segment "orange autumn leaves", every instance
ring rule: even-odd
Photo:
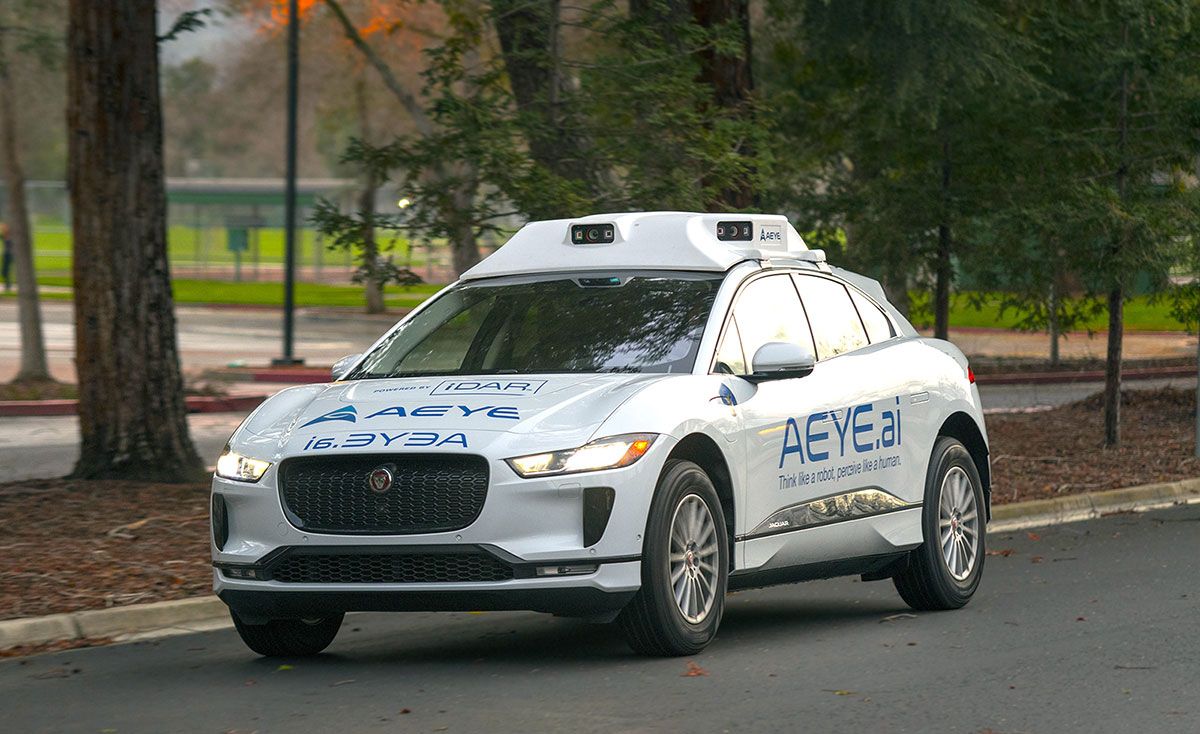
[[[365,37],[380,33],[392,33],[403,25],[402,10],[406,3],[402,2],[379,0],[350,0],[342,3],[346,10],[357,17],[366,19],[356,24],[358,32]],[[262,20],[262,30],[269,31],[280,29],[287,25],[289,10],[289,0],[255,0],[247,5],[247,12]],[[323,4],[323,0],[298,0],[297,6],[300,19],[307,19],[317,7]]]

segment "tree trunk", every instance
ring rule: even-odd
[[[1119,284],[1110,289],[1107,302],[1109,314],[1104,397],[1105,410],[1104,415],[1105,447],[1116,447],[1120,441],[1121,364],[1122,356],[1123,318],[1123,289]]]
[[[74,258],[76,358],[79,383],[80,458],[74,472],[75,477],[184,481],[201,479],[204,470],[188,435],[166,246],[166,207],[155,0],[70,0],[68,34],[68,183],[71,196]]]
[[[532,160],[559,179],[573,183],[580,194],[593,199],[598,198],[604,188],[604,176],[591,155],[591,142],[568,99],[569,91],[562,72],[561,23],[561,0],[493,0],[491,13],[507,75],[519,115],[518,120]],[[549,199],[521,203],[533,219],[547,219],[571,216],[574,212],[562,211],[559,203]]]
[[[364,223],[362,235],[361,268],[364,279],[367,313],[377,314],[385,311],[382,284],[380,280],[378,262],[379,252],[374,221],[376,210],[376,196],[379,185],[377,179],[376,172],[371,164],[367,162],[364,173],[364,187],[361,195],[360,204]],[[366,85],[365,80],[361,74],[355,84],[357,108],[359,118],[361,141],[367,145],[371,145],[371,133]]]
[[[1060,350],[1059,346],[1060,335],[1058,314],[1059,306],[1059,295],[1057,283],[1052,280],[1049,293],[1048,328],[1050,343],[1050,365],[1053,369],[1060,365]]]
[[[20,368],[15,378],[17,382],[50,380],[43,335],[36,276],[33,255],[30,223],[25,195],[25,179],[20,160],[15,109],[17,102],[10,73],[6,31],[0,28],[0,129],[0,135],[7,200],[4,215],[12,247],[18,292],[18,315],[21,344]]]
[[[699,53],[701,68],[699,80],[713,89],[712,103],[718,108],[741,114],[748,114],[753,89],[752,56],[749,0],[692,0],[692,17],[701,28],[710,29],[732,23],[738,28],[741,39],[739,53],[733,55],[719,54],[715,48],[709,47]],[[720,193],[717,199],[709,204],[715,209],[724,208],[746,209],[755,205],[754,191],[748,178],[737,185]],[[737,151],[740,156],[748,156],[752,153],[747,143],[742,142]]]
[[[1109,326],[1107,341],[1104,400],[1104,447],[1116,447],[1120,441],[1120,412],[1122,367],[1123,317],[1122,258],[1125,233],[1123,225],[1120,232],[1114,235],[1110,246],[1108,267],[1111,284],[1108,296]],[[1126,203],[1129,171],[1127,157],[1129,84],[1129,73],[1127,65],[1122,71],[1120,83],[1118,117],[1118,165],[1115,183],[1119,200],[1123,209]],[[1128,45],[1129,26],[1127,20],[1122,27],[1123,40],[1122,49]]]
[[[456,187],[449,199],[451,211],[444,212],[445,221],[449,222],[450,234],[449,240],[452,250],[452,263],[456,276],[460,276],[465,271],[480,261],[480,256],[474,223],[470,215],[474,208],[474,200],[477,184],[472,175]]]
[[[953,240],[951,227],[949,222],[950,212],[951,163],[949,142],[944,140],[942,146],[941,182],[943,210],[938,229],[938,246],[936,255],[934,312],[935,320],[935,339],[949,339],[950,289],[953,276],[952,259]]]
[[[1200,319],[1197,322],[1197,350],[1196,354],[1197,364],[1197,384],[1196,395],[1195,432],[1194,455],[1200,459]]]

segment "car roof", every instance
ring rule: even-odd
[[[747,260],[796,259],[823,263],[822,251],[810,251],[794,227],[781,215],[729,213],[659,212],[632,212],[593,215],[581,218],[529,222],[503,246],[460,276],[464,281],[518,274],[628,270],[683,270],[725,272],[738,263]],[[571,229],[577,225],[613,225],[612,243],[572,243]],[[751,236],[747,239],[724,241],[717,238],[718,226],[734,222],[751,225]]]

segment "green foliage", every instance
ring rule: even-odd
[[[777,18],[763,63],[768,94],[779,102],[783,146],[805,152],[800,165],[771,192],[774,200],[817,229],[813,242],[837,244],[838,233],[846,233],[845,261],[881,278],[903,299],[904,286],[929,284],[940,225],[953,232],[955,270],[979,289],[1006,293],[1001,307],[1017,314],[1017,327],[1038,330],[1054,319],[1063,330],[1095,322],[1104,292],[1146,276],[1161,286],[1192,240],[1197,202],[1194,176],[1200,115],[1195,0],[965,0],[961,2],[841,0],[775,0],[769,8]]]
[[[557,218],[603,211],[662,209],[704,210],[726,190],[758,186],[770,170],[771,117],[753,102],[737,109],[712,104],[713,88],[698,81],[701,50],[738,53],[741,29],[730,23],[703,29],[691,20],[687,6],[672,0],[647,0],[635,14],[609,0],[596,0],[572,15],[569,45],[561,29],[555,29],[557,5],[496,0],[486,8],[444,0],[450,33],[427,50],[423,95],[434,132],[403,137],[379,147],[353,143],[343,160],[397,179],[415,204],[403,217],[393,216],[383,225],[412,228],[432,237],[452,239],[459,222],[447,220],[446,211],[462,211],[476,231],[498,230],[508,218]],[[334,239],[363,225],[355,215],[336,215],[328,205],[317,213],[318,226]],[[503,29],[501,53],[488,56],[486,39],[516,13],[523,25]],[[464,202],[463,190],[475,192]]]
[[[768,95],[780,94],[785,145],[805,152],[807,159],[798,169],[810,180],[787,180],[774,198],[819,230],[817,242],[829,242],[838,230],[847,233],[846,262],[881,279],[901,298],[910,282],[928,282],[941,226],[950,232],[960,251],[969,247],[968,231],[985,204],[1005,198],[1004,151],[994,128],[1007,112],[1006,103],[1041,92],[1029,55],[1032,44],[998,3],[976,0],[948,3],[916,1],[880,3],[869,0],[775,0],[772,11],[786,19],[770,37],[766,82]]]

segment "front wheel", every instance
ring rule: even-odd
[[[712,482],[702,469],[692,462],[673,460],[668,462],[659,481],[649,515],[643,551],[641,588],[617,620],[630,646],[639,653],[660,656],[692,655],[701,651],[715,636],[722,616],[729,569],[729,540],[720,502]]]
[[[960,608],[968,602],[980,583],[985,555],[985,522],[983,489],[977,468],[967,449],[956,439],[943,436],[938,439],[933,451],[925,489],[923,517],[923,545],[910,553],[908,568],[894,577],[894,584],[904,601],[915,610],[944,610]]]
[[[231,609],[231,615],[236,629],[245,644],[256,653],[269,657],[290,657],[314,655],[324,650],[335,639],[345,614],[317,619],[292,619],[270,620],[264,624],[247,624]]]

